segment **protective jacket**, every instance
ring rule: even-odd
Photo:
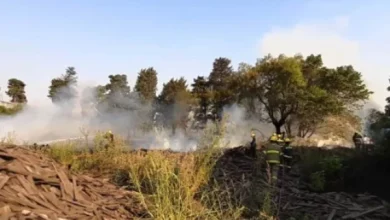
[[[271,142],[265,145],[265,147],[264,152],[266,156],[266,161],[271,164],[279,164],[280,162],[280,157],[282,154],[281,147],[279,144],[272,142]]]
[[[283,153],[284,157],[289,158],[291,158],[293,153],[293,149],[291,145],[288,143],[289,144],[285,144],[285,146],[283,148]]]

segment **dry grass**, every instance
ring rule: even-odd
[[[241,219],[245,209],[240,203],[233,202],[228,190],[215,184],[211,184],[214,166],[222,152],[221,147],[225,130],[223,121],[219,126],[211,127],[205,130],[199,145],[200,150],[190,153],[175,153],[163,151],[124,151],[125,143],[121,137],[116,136],[115,148],[105,150],[106,143],[101,132],[94,134],[93,144],[93,152],[75,142],[64,142],[51,145],[45,153],[59,162],[69,167],[74,172],[86,173],[94,175],[103,175],[111,178],[113,182],[126,188],[140,192],[141,200],[147,205],[148,211],[154,219],[233,219]],[[258,209],[257,219],[273,219],[271,215],[273,208],[269,196]],[[1,142],[8,144],[15,143],[15,135],[11,134]],[[91,133],[84,129],[80,129],[86,140]],[[257,192],[254,194],[268,194],[265,191],[261,193]]]
[[[150,151],[146,152],[140,151],[123,152],[124,145],[120,138],[116,138],[117,142],[114,149],[105,150],[103,146],[105,144],[101,134],[97,134],[94,141],[94,152],[92,153],[86,150],[81,150],[71,143],[63,143],[51,146],[47,153],[56,160],[71,167],[74,172],[87,172],[110,176],[113,181],[132,190],[138,191],[142,195],[142,199],[146,204],[151,215],[155,219],[240,219],[244,208],[233,205],[221,192],[216,185],[213,190],[203,191],[202,188],[209,183],[214,165],[221,151],[219,146],[223,133],[223,128],[218,131],[205,131],[204,143],[210,143],[207,145],[203,145],[201,151],[190,153],[172,153],[161,151]]]

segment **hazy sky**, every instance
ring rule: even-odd
[[[172,0],[124,1],[109,0],[104,1],[14,0],[1,0],[0,5],[0,84],[2,92],[6,89],[7,80],[12,77],[19,78],[27,84],[26,90],[30,104],[48,102],[48,87],[52,78],[63,74],[67,66],[74,66],[79,74],[79,80],[85,83],[100,84],[108,83],[108,74],[127,74],[132,87],[141,68],[152,66],[159,72],[159,88],[172,77],[186,76],[190,85],[197,75],[206,75],[210,72],[213,60],[219,56],[231,58],[235,67],[240,62],[254,63],[256,59],[267,53],[277,54],[282,53],[290,55],[300,52],[304,55],[311,53],[322,53],[325,64],[331,66],[351,64],[361,71],[370,88],[374,91],[373,100],[384,107],[385,97],[389,95],[386,91],[390,74],[390,64],[386,64],[386,55],[390,48],[390,29],[386,28],[390,21],[390,1],[344,1],[340,0],[304,1],[300,0],[268,1],[199,0],[195,1]],[[8,99],[3,93],[3,99]]]

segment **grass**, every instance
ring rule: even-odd
[[[151,151],[145,152],[139,151],[123,152],[124,144],[118,136],[115,148],[106,150],[104,146],[104,140],[101,134],[97,134],[94,141],[94,152],[90,154],[89,150],[82,150],[70,142],[51,146],[46,153],[59,162],[68,165],[74,172],[103,174],[108,176],[118,185],[140,192],[141,198],[153,219],[216,219],[240,219],[245,208],[232,202],[229,193],[223,190],[216,184],[204,191],[205,185],[209,184],[215,163],[222,152],[220,146],[223,134],[222,128],[218,131],[212,129],[205,132],[202,150],[191,153],[172,153],[161,151]]]

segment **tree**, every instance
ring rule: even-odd
[[[103,96],[103,94],[107,92],[107,96],[103,99],[107,101],[109,106],[115,108],[129,109],[130,87],[131,86],[128,86],[127,76],[123,74],[117,74],[115,75],[109,75],[109,79],[110,81],[109,83],[105,85],[105,90],[101,87],[97,87],[99,96]]]
[[[25,88],[26,84],[23,81],[13,78],[8,80],[8,91],[6,91],[6,94],[11,98],[11,102],[16,103],[23,103],[27,102],[27,99],[25,93]]]
[[[187,81],[182,77],[179,79],[171,79],[167,84],[163,84],[163,88],[158,98],[158,100],[161,105],[163,109],[162,111],[169,124],[172,128],[172,133],[175,134],[176,128],[179,126],[186,129],[186,120],[190,106],[192,103],[192,99],[190,91],[187,88]]]
[[[258,78],[259,80],[258,74],[255,70],[253,66],[244,63],[240,63],[237,73],[232,76],[231,79],[229,89],[234,95],[234,99],[242,106],[247,110],[247,116],[251,118],[256,118],[261,119],[262,114],[263,110],[261,104],[258,100],[259,84]]]
[[[321,55],[310,55],[304,59],[301,55],[296,55],[292,57],[281,55],[275,58],[267,54],[263,59],[259,59],[254,68],[250,68],[246,64],[240,74],[239,80],[233,80],[238,88],[236,92],[239,101],[248,99],[253,101],[257,99],[266,114],[266,120],[268,120],[275,126],[276,132],[280,132],[283,125],[289,135],[295,130],[298,136],[303,137],[309,136],[313,134],[318,126],[329,116],[340,116],[351,110],[359,107],[361,102],[366,100],[372,92],[368,91],[361,78],[361,74],[354,70],[352,66],[343,66],[332,69],[323,66]],[[247,107],[255,109],[259,105],[253,103]]]
[[[385,112],[387,116],[390,116],[390,96],[386,98],[387,104],[385,107]],[[388,86],[387,88],[387,92],[388,90],[390,93],[390,86]],[[390,83],[390,78],[389,81]]]
[[[56,103],[64,101],[68,101],[76,97],[77,96],[77,92],[75,88],[74,87],[77,83],[77,72],[76,72],[74,67],[68,67],[65,74],[60,77],[53,79],[52,78],[51,84],[49,88],[49,93],[48,97],[52,100],[53,103]]]
[[[156,96],[158,78],[157,80],[157,72],[151,67],[146,69],[141,69],[141,70],[138,75],[134,90],[139,93],[140,97],[141,97],[142,101],[150,103],[154,100]]]
[[[106,87],[101,85],[99,85],[94,88],[94,92],[95,98],[97,102],[101,102],[105,100],[107,91]]]
[[[291,135],[292,131],[296,130],[298,137],[304,137],[313,135],[319,124],[323,123],[326,117],[337,112],[341,113],[343,105],[337,102],[334,97],[329,94],[325,88],[323,88],[320,84],[324,78],[322,77],[327,75],[328,71],[323,65],[322,59],[321,55],[310,55],[304,60],[302,56],[298,55],[297,58],[300,59],[302,69],[302,73],[306,82],[305,91],[300,99],[299,108],[295,113],[291,114],[286,123],[285,127],[288,134]],[[295,125],[296,129],[292,129]]]
[[[361,108],[364,101],[368,99],[372,92],[367,89],[363,81],[360,73],[354,70],[353,66],[341,66],[334,69],[330,69],[322,66],[322,60],[320,55],[309,55],[303,63],[303,70],[307,84],[306,92],[309,96],[305,99],[306,102],[301,104],[298,116],[298,135],[304,138],[307,134],[311,135],[315,132],[317,125],[322,124],[327,116],[341,117],[345,118],[345,116],[351,114],[347,112]]]
[[[128,96],[130,93],[130,86],[128,86],[127,76],[123,74],[118,74],[114,75],[109,75],[109,77],[110,83],[106,84],[106,86],[105,87],[108,92],[109,95],[115,94],[119,94],[123,96]]]
[[[214,60],[213,68],[209,75],[208,80],[209,87],[212,94],[212,102],[214,106],[216,113],[220,116],[221,113],[224,106],[232,103],[234,96],[231,90],[229,90],[230,81],[233,74],[234,73],[233,68],[231,65],[231,59],[221,57]]]
[[[191,92],[193,96],[197,101],[198,105],[200,109],[199,113],[201,113],[202,117],[201,119],[205,120],[207,114],[208,108],[211,103],[211,92],[209,87],[209,83],[206,78],[202,76],[198,76],[198,77],[194,79],[194,83],[190,86],[192,86],[192,90]]]
[[[300,59],[297,57],[288,57],[281,55],[275,59],[269,55],[262,58],[264,59],[259,60],[254,69],[258,76],[256,85],[257,89],[258,100],[263,106],[268,115],[269,119],[275,127],[277,133],[281,133],[281,127],[285,124],[288,117],[297,111],[305,90],[306,82],[302,73]]]

